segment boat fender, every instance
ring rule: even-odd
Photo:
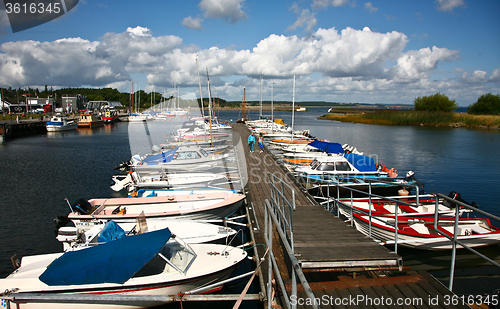
[[[387,169],[384,164],[378,163],[375,164],[375,165],[377,169],[377,171],[386,171]]]
[[[393,168],[389,169],[391,170],[387,170],[389,171],[387,172],[389,177],[396,177],[398,176],[397,172],[398,171]]]

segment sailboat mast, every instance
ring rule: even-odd
[[[208,88],[209,108],[209,114],[210,132],[210,138],[212,148],[213,146],[213,142],[212,125],[212,111],[211,107],[212,103],[211,98],[211,93],[209,77],[208,68],[207,69],[207,74]]]
[[[246,101],[246,87],[244,87],[244,91],[243,106],[243,110],[242,121],[245,121],[246,113],[245,107]]]
[[[295,99],[295,76],[294,74],[293,83],[293,90],[292,107],[292,135],[293,137],[294,123],[294,115],[295,107],[294,109]]]
[[[201,82],[197,58],[196,59],[196,63],[198,76],[199,84],[200,98],[202,114],[203,122],[204,120],[204,105],[203,101],[202,92]]]
[[[260,78],[260,110],[259,119],[262,119],[262,91],[263,77],[261,73]]]
[[[272,126],[272,131],[274,127],[274,115],[273,98],[273,84],[275,83],[271,82],[271,118],[273,123]]]

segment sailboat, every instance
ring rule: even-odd
[[[136,103],[135,109],[135,113],[130,114],[128,117],[128,121],[131,122],[145,122],[146,120],[146,115],[137,112],[137,105]],[[132,89],[131,100],[131,106],[132,112],[134,109],[134,99],[133,82],[131,88]]]

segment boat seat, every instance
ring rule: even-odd
[[[381,213],[391,213],[383,206],[386,204],[382,203],[373,203],[373,210],[374,210]]]
[[[412,207],[407,205],[399,204],[399,209],[404,212],[407,213],[417,213],[417,211]]]

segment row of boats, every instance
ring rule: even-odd
[[[68,203],[70,212],[57,218],[58,228],[57,239],[63,243],[63,252],[23,257],[21,261],[16,261],[16,270],[5,279],[0,279],[0,291],[3,304],[15,303],[16,308],[64,308],[75,305],[75,297],[107,295],[113,298],[105,299],[81,298],[76,303],[87,308],[140,308],[157,306],[164,302],[153,297],[128,300],[125,296],[170,295],[208,293],[220,290],[231,275],[248,257],[243,245],[235,246],[234,239],[243,231],[230,227],[244,225],[238,221],[240,209],[245,200],[237,166],[232,139],[231,127],[199,117],[178,128],[175,139],[167,141],[159,147],[153,147],[152,152],[144,156],[134,155],[129,162],[124,162],[117,167],[121,174],[113,176],[111,189],[122,193],[124,197],[96,198]],[[15,296],[37,294],[37,300],[15,302]],[[211,127],[211,135],[207,133],[206,126]]]
[[[415,172],[409,171],[403,176],[399,176],[397,171],[378,162],[349,145],[319,140],[309,135],[307,131],[295,131],[285,126],[281,121],[262,120],[246,121],[247,126],[257,135],[262,134],[267,150],[275,155],[318,202],[324,206],[335,205],[341,214],[361,232],[384,244],[394,244],[396,238],[400,246],[429,250],[441,250],[450,249],[454,246],[448,238],[457,235],[456,239],[469,247],[481,247],[500,243],[500,229],[492,225],[489,219],[479,218],[474,210],[477,205],[468,203],[461,199],[460,194],[453,192],[449,193],[450,201],[433,195],[423,194],[424,185],[415,178]],[[453,201],[458,201],[470,206],[465,207]],[[457,212],[459,216],[456,226],[454,221]]]
[[[88,112],[83,112],[79,115],[78,119],[74,118],[59,113],[51,117],[51,118],[46,124],[46,128],[48,132],[54,132],[74,130],[78,128],[93,128],[101,126],[106,123],[110,123],[114,122],[118,120],[118,110],[111,108],[105,108],[102,113]]]
[[[59,113],[51,117],[51,118],[46,124],[46,128],[48,132],[53,132],[73,130],[79,128],[93,128],[101,126],[108,123],[112,123],[119,120],[119,114],[118,110],[112,107],[106,106],[99,112],[85,111],[79,114],[78,119]],[[150,120],[164,120],[168,119],[170,120],[176,117],[184,117],[188,114],[187,110],[179,108],[170,112],[170,111],[155,112],[133,113],[127,116],[124,120],[130,122],[144,122]]]

